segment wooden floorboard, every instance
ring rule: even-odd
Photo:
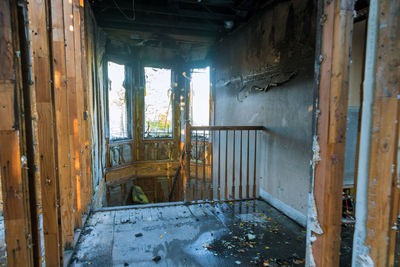
[[[264,260],[290,263],[303,261],[305,252],[305,230],[262,200],[243,201],[218,203],[208,203],[187,205],[161,206],[146,208],[103,211],[98,211],[92,214],[88,221],[88,225],[83,229],[79,244],[75,252],[75,266],[83,265],[100,266],[148,266],[154,264],[152,258],[156,256],[162,257],[157,265],[164,266],[236,266],[238,261],[247,266],[256,262],[263,264]],[[255,240],[248,240],[248,234],[255,234]]]

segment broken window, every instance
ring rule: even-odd
[[[111,62],[108,62],[108,104],[109,126],[110,140],[117,140],[129,138],[128,121],[128,108],[129,104],[127,91],[125,87],[125,66]]]
[[[144,102],[145,102],[145,119],[144,138],[148,139],[155,138],[172,138],[173,135],[172,130],[172,117],[173,112],[172,107],[172,101],[171,74],[171,70],[162,68],[145,67],[145,78],[146,82]]]
[[[192,97],[191,104],[192,102],[191,109],[192,125],[197,126],[208,126],[210,122],[210,74],[209,67],[204,68],[200,68],[192,69],[191,74],[191,87],[192,89],[191,96]]]

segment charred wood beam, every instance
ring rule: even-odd
[[[182,9],[172,8],[174,9],[166,8],[162,8],[151,5],[146,5],[138,3],[135,6],[135,10],[136,14],[140,13],[145,14],[149,14],[164,15],[172,17],[188,18],[223,21],[228,20],[234,20],[236,15],[231,12],[230,14],[225,13],[221,13],[215,12],[211,13],[207,11],[192,10]],[[93,5],[94,12],[98,14],[108,10],[118,10],[114,3],[103,3],[97,3]],[[133,12],[131,3],[126,2],[122,2],[119,5],[120,9],[129,14]]]
[[[223,24],[213,23],[203,22],[205,21],[200,22],[177,20],[176,19],[160,18],[156,16],[139,16],[137,15],[135,20],[133,21],[128,20],[117,12],[113,13],[110,12],[105,14],[97,15],[97,21],[100,23],[114,23],[112,22],[131,25],[138,25],[168,28],[166,31],[167,32],[172,28],[182,29],[186,29],[196,31],[215,32],[220,30],[223,28]]]
[[[173,28],[167,25],[161,26],[153,26],[138,24],[124,22],[120,22],[110,21],[99,20],[98,25],[103,28],[110,29],[128,30],[133,31],[144,32],[148,32],[160,34],[182,35],[189,36],[198,36],[211,38],[215,38],[217,31],[209,31],[194,29],[177,28]]]
[[[171,27],[184,28],[196,29],[205,30],[220,30],[223,26],[224,21],[211,21],[203,19],[179,18],[175,17],[171,17],[167,15],[147,15],[143,13],[135,13],[135,20],[129,20],[124,16],[117,10],[111,10],[101,13],[95,13],[97,20],[102,20],[123,22],[127,22],[141,24],[158,26],[159,25],[163,26],[167,25]]]
[[[211,6],[222,7],[235,8],[235,1],[233,0],[216,0],[218,1],[212,0],[204,0],[200,1],[194,0],[179,0],[180,3],[184,3],[196,5],[204,5]]]
[[[111,39],[124,41],[128,40],[132,40],[136,43],[141,42],[144,40],[149,41],[153,40],[156,41],[166,42],[174,40],[180,43],[195,43],[199,45],[205,44],[206,45],[212,44],[216,38],[213,36],[199,36],[176,34],[158,34],[150,32],[146,32],[120,29],[107,28],[103,28],[107,35]]]

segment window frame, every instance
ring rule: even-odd
[[[195,94],[194,96],[193,91],[193,85],[192,76],[193,70],[198,69],[204,69],[208,68],[209,80],[209,88],[208,86],[209,94],[208,113],[208,125],[207,126],[211,125],[212,109],[212,102],[211,104],[212,99],[211,70],[211,66],[206,64],[207,65],[196,66],[192,66],[190,69],[190,80],[191,78],[190,85],[190,107],[189,116],[191,124],[195,126],[200,126],[198,125],[194,125],[194,113],[193,106]]]
[[[174,72],[173,68],[169,66],[159,65],[147,65],[147,64],[142,67],[143,79],[144,82],[142,98],[143,103],[142,112],[142,141],[151,141],[155,140],[172,141],[175,139],[175,105],[174,101],[175,97],[174,82]],[[172,122],[171,136],[169,137],[145,137],[146,121],[145,111],[146,109],[146,103],[145,99],[146,95],[145,93],[146,87],[146,82],[145,68],[149,68],[166,69],[170,70],[171,74],[170,77],[171,99],[171,124]]]
[[[111,59],[105,59],[105,79],[106,83],[105,87],[106,91],[106,106],[107,106],[106,110],[107,120],[107,131],[106,135],[109,140],[109,143],[116,143],[132,141],[133,139],[133,116],[132,112],[133,108],[133,101],[132,97],[133,89],[132,69],[129,65],[123,62],[119,62]],[[109,83],[108,68],[109,62],[120,65],[124,65],[124,77],[123,86],[125,89],[125,102],[126,110],[127,118],[126,116],[127,137],[117,138],[112,139],[111,136],[110,122],[109,89]]]
[[[208,121],[209,121],[207,126],[213,125],[212,122],[213,109],[212,96],[212,68],[211,64],[210,64],[204,63],[206,64],[195,65],[193,66],[189,69],[191,81],[190,83],[190,87],[189,116],[190,122],[192,126],[203,126],[201,125],[194,125],[194,118],[193,107],[194,99],[195,95],[193,93],[192,78],[192,74],[194,69],[203,69],[208,68],[209,70],[209,94],[208,115]],[[211,131],[206,130],[204,136],[202,132],[196,134],[192,133],[192,140],[211,142]]]

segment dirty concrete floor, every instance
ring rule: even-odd
[[[305,240],[305,229],[300,226],[272,207],[265,202],[260,200],[249,201],[167,206],[132,209],[99,211],[91,215],[86,226],[83,230],[74,257],[73,266],[261,266],[268,262],[269,266],[304,266]],[[151,259],[160,255],[160,259],[157,263]],[[134,236],[139,233],[143,236]]]

